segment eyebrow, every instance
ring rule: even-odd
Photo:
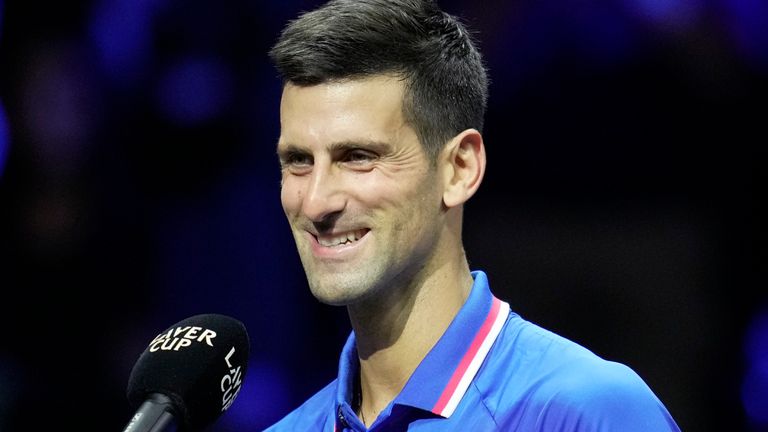
[[[350,140],[348,141],[336,142],[329,145],[330,152],[345,151],[356,149],[364,149],[376,151],[378,153],[382,153],[386,152],[392,148],[392,145],[388,142],[372,140]]]
[[[392,146],[390,143],[384,141],[370,140],[348,140],[344,141],[334,142],[327,146],[327,147],[331,153],[335,153],[357,149],[365,149],[374,151],[378,153],[386,153],[391,150]],[[289,143],[281,146],[278,142],[277,149],[278,156],[302,153],[308,153],[306,147],[292,143]]]
[[[276,147],[276,154],[281,158],[286,155],[304,152],[301,147],[293,144],[287,144],[282,146],[278,143]]]

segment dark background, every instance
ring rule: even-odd
[[[195,313],[218,312],[243,320],[249,331],[253,353],[243,392],[211,431],[263,430],[335,376],[337,356],[349,330],[345,310],[319,305],[310,295],[279,201],[279,174],[274,149],[278,134],[280,83],[265,54],[287,20],[319,3],[310,1],[114,0],[56,2],[0,0],[0,353],[0,431],[41,430],[52,424],[71,430],[121,430],[133,413],[123,394],[132,365],[147,343],[162,329]],[[523,317],[581,343],[603,357],[629,364],[647,381],[685,431],[768,431],[768,301],[765,288],[765,135],[768,93],[768,5],[760,0],[464,1],[439,3],[475,29],[492,78],[485,136],[489,161],[486,180],[465,211],[465,244],[472,268],[487,271],[493,291]]]

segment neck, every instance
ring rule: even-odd
[[[473,282],[463,251],[456,260],[447,260],[429,272],[426,267],[421,276],[413,279],[411,283],[389,289],[385,295],[347,307],[355,333],[360,364],[361,403],[359,409],[360,416],[369,427],[383,409],[399,394],[416,368],[443,334],[467,298]]]

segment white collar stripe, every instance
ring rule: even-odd
[[[437,414],[447,418],[453,413],[466,392],[470,384],[474,378],[499,334],[510,312],[510,308],[508,304],[494,297],[492,308],[485,322],[476,336],[445,389],[432,411]]]

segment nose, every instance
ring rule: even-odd
[[[343,180],[340,172],[334,168],[332,164],[320,164],[316,163],[310,175],[307,190],[302,202],[302,211],[307,218],[313,222],[322,222],[339,213],[346,207],[346,200],[343,193]]]

